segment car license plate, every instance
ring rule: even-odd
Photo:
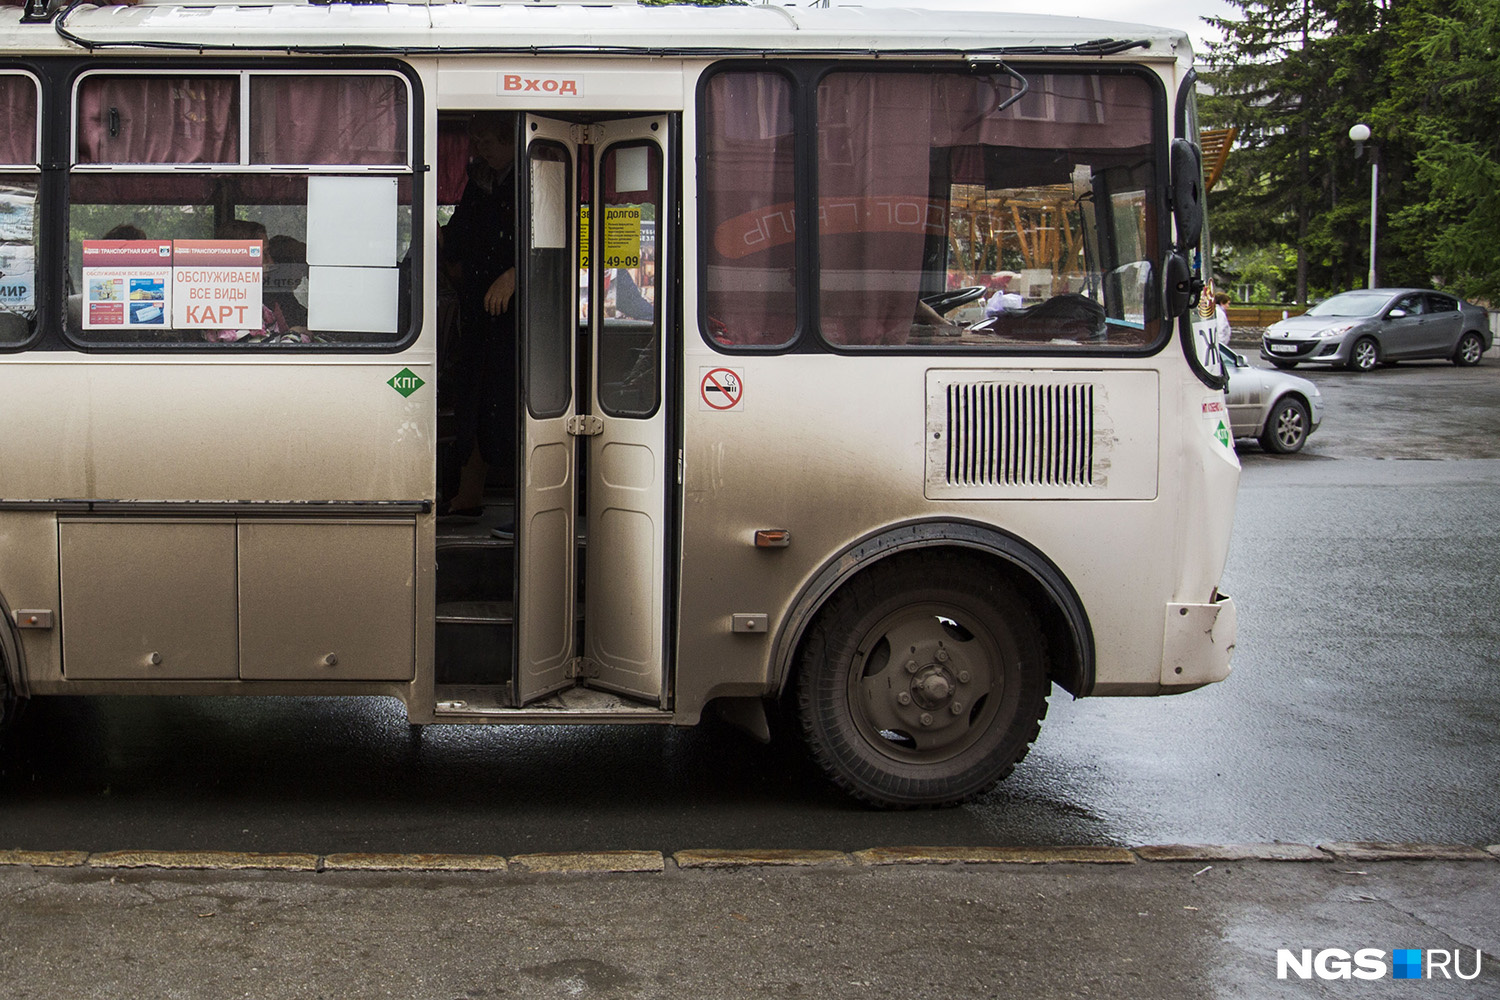
[[[1269,344],[1269,349],[1274,353],[1288,354],[1297,352],[1298,346],[1294,344]]]

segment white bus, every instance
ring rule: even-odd
[[[1224,419],[1222,370],[1192,325],[1202,221],[1190,46],[1180,31],[1016,14],[815,8],[446,2],[79,5],[0,7],[0,702],[55,695],[300,695],[397,697],[413,723],[696,724],[707,708],[764,737],[769,707],[786,711],[831,779],[867,803],[934,806],[970,800],[1010,772],[1036,738],[1052,684],[1075,697],[1180,693],[1226,677],[1235,636],[1235,605],[1220,592],[1239,469]],[[477,286],[483,267],[513,269],[514,289]],[[470,440],[513,438],[475,466]]]

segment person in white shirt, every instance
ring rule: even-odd
[[[1231,299],[1227,293],[1219,292],[1214,295],[1216,320],[1215,335],[1217,343],[1226,346],[1230,345],[1231,335],[1231,326],[1227,315],[1226,306]]]

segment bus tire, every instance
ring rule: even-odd
[[[958,805],[981,794],[1010,773],[1030,749],[1046,711],[1048,687],[1043,634],[1027,605],[987,561],[963,553],[934,553],[890,558],[872,567],[841,588],[821,610],[805,642],[798,682],[798,706],[804,737],[814,758],[838,785],[865,802],[890,809]]]
[[[0,735],[8,729],[19,713],[21,701],[14,693],[7,675],[7,670],[4,658],[0,656]]]

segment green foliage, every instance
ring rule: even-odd
[[[1364,284],[1368,263],[1371,156],[1379,156],[1378,280],[1385,285],[1438,283],[1470,296],[1500,296],[1500,258],[1492,253],[1500,233],[1500,12],[1500,0],[1231,0],[1241,16],[1213,20],[1226,41],[1210,48],[1203,118],[1206,127],[1238,126],[1240,133],[1223,182],[1209,197],[1216,240],[1224,245],[1226,271],[1258,269],[1252,283],[1288,281],[1297,301]],[[1357,121],[1369,125],[1374,138],[1359,160],[1346,133]],[[1290,276],[1260,266],[1289,247],[1296,262]]]

